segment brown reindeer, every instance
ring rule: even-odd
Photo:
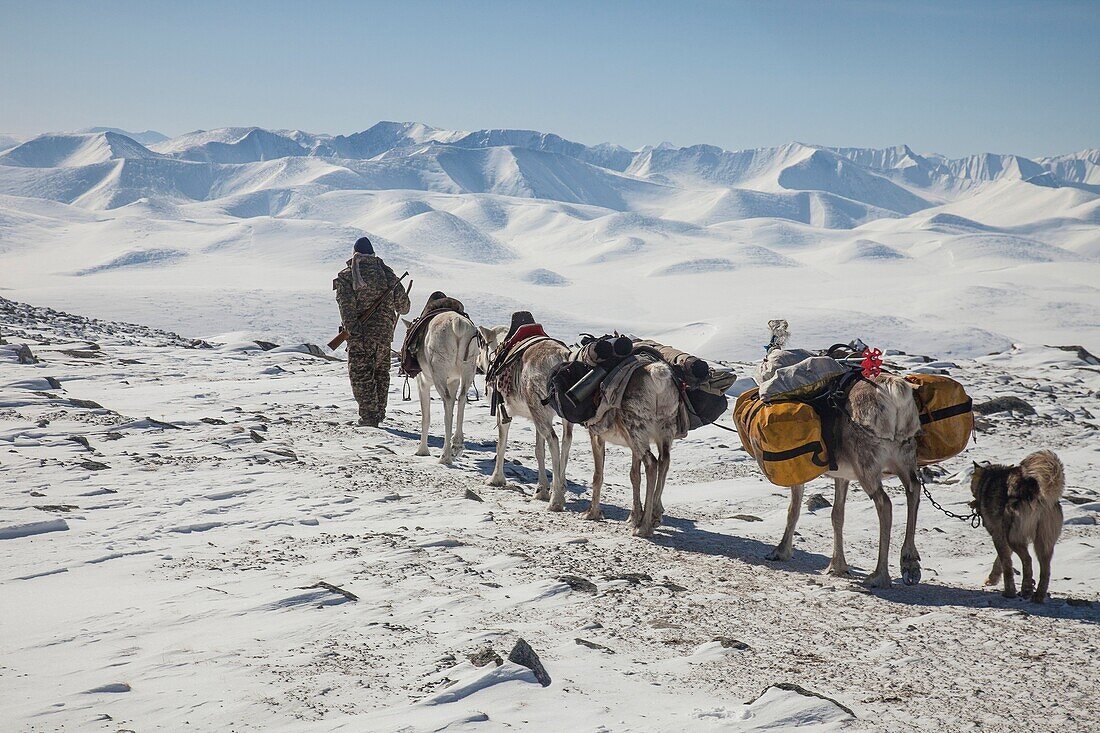
[[[916,453],[916,439],[921,429],[918,409],[910,383],[897,376],[883,374],[855,382],[849,393],[847,408],[838,418],[839,444],[836,457],[837,469],[826,474],[834,479],[834,500],[831,517],[834,533],[834,550],[827,572],[833,575],[848,575],[848,568],[843,545],[843,528],[848,487],[851,481],[857,480],[875,504],[879,521],[879,552],[875,570],[865,581],[870,587],[888,587],[891,583],[888,560],[893,506],[883,487],[883,475],[897,475],[904,485],[907,499],[907,524],[901,554],[901,570],[903,582],[908,585],[918,583],[921,576],[920,557],[914,542],[921,490]],[[791,487],[791,499],[784,536],[767,559],[785,561],[792,555],[794,534],[802,503],[805,488],[802,484]],[[787,365],[779,352],[787,340],[786,321],[770,321],[773,339],[759,376],[767,379],[779,367]]]

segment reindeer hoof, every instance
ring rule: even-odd
[[[984,586],[993,586],[999,584],[1001,578],[997,577],[989,576],[983,583]]]
[[[837,564],[831,563],[826,570],[826,574],[837,577],[846,577],[850,576],[849,567],[845,564]]]
[[[653,528],[648,526],[638,526],[633,529],[632,534],[637,537],[642,538],[650,538],[653,534]]]
[[[1045,594],[1036,593],[1031,599],[1031,602],[1038,604],[1043,604],[1045,599]]]
[[[915,567],[902,569],[902,577],[904,585],[915,585],[919,583],[921,578],[921,568],[918,566]]]
[[[1031,597],[1034,592],[1034,583],[1030,583],[1024,582],[1020,590],[1020,596],[1026,599]]]
[[[882,574],[868,577],[864,582],[864,586],[871,588],[890,588],[892,582],[889,574]]]
[[[557,502],[551,502],[548,506],[548,510],[554,512],[560,512],[564,511],[565,507],[564,499],[563,501]]]
[[[789,560],[793,551],[789,550],[789,549],[785,551],[778,547],[769,552],[765,559],[772,561],[784,562]]]
[[[426,456],[430,455],[429,447],[425,446],[420,446],[414,455],[417,456]]]
[[[584,519],[590,521],[602,521],[604,517],[602,510],[595,508],[590,508],[583,516]]]
[[[494,475],[486,480],[485,484],[489,486],[496,487],[502,487],[506,485],[506,481],[504,475],[498,476]]]
[[[550,497],[549,490],[545,487],[539,487],[534,494],[534,498],[540,500],[544,501],[548,501]]]
[[[1017,593],[1016,589],[1003,590],[1002,594],[1004,598],[1016,598],[1018,594]]]
[[[453,458],[449,456],[442,456],[438,462],[443,465],[449,466],[453,465]]]

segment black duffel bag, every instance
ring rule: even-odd
[[[563,420],[575,424],[582,424],[594,418],[597,410],[596,392],[578,402],[570,394],[570,389],[594,369],[593,367],[578,361],[567,361],[558,365],[551,370],[548,383],[548,396],[542,403],[549,405]]]

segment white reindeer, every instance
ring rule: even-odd
[[[542,402],[547,396],[550,373],[555,366],[567,360],[569,348],[553,340],[542,340],[527,347],[519,358],[494,385],[487,384],[487,389],[497,389],[509,417],[525,417],[534,423],[536,434],[535,452],[538,469],[538,482],[535,498],[549,501],[549,511],[562,511],[565,507],[566,470],[572,439],[573,424],[562,420],[562,437],[560,441],[553,425],[558,418],[553,409]],[[494,471],[486,483],[491,486],[505,486],[504,464],[510,424],[498,410],[497,417],[498,438]],[[479,327],[483,340],[479,364],[487,371],[491,360],[501,346],[510,330],[508,325],[492,328]],[[550,450],[552,481],[547,482],[545,456],[547,444]]]
[[[416,378],[421,406],[421,437],[416,456],[429,456],[428,437],[430,422],[430,407],[432,386],[443,400],[444,408],[445,433],[443,450],[439,463],[451,466],[454,458],[462,454],[464,447],[463,423],[468,390],[473,381],[477,362],[477,329],[470,319],[457,312],[449,311],[434,316],[424,329],[416,352],[422,371]],[[407,327],[411,324],[407,319],[402,319]],[[457,420],[454,412],[457,401]]]

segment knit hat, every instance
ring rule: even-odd
[[[370,255],[375,254],[373,246],[368,237],[360,237],[355,243],[354,248],[354,252],[359,254]]]

